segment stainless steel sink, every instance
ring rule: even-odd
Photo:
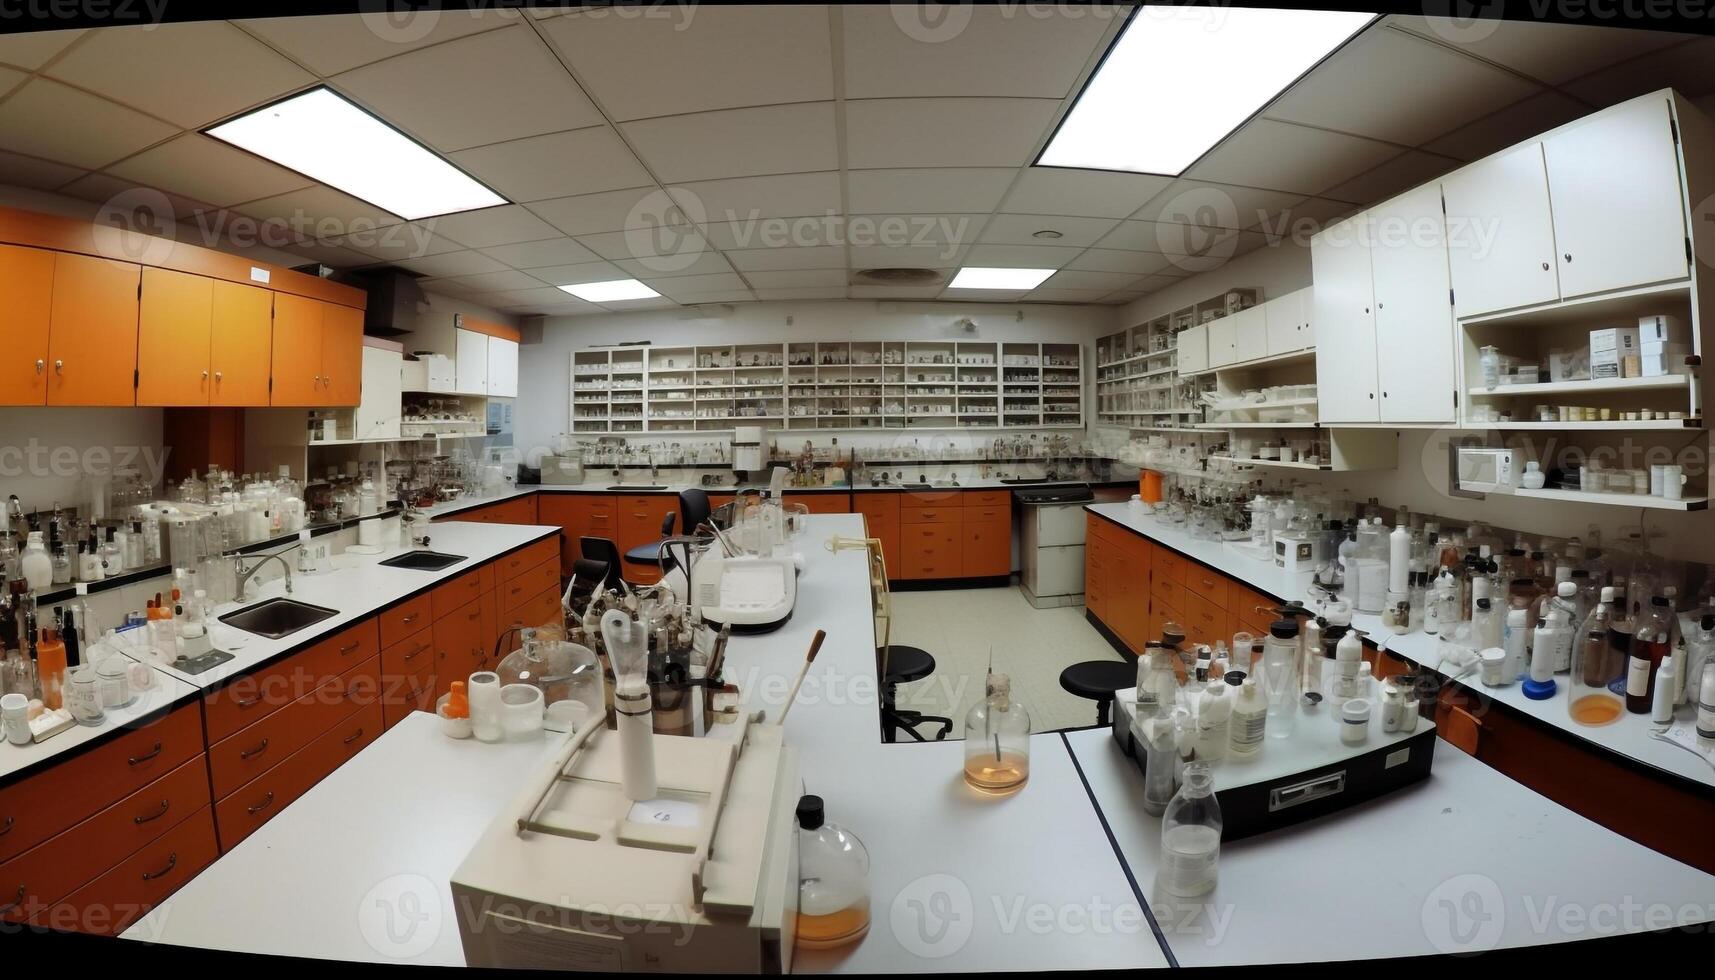
[[[338,614],[337,610],[284,598],[272,598],[218,617],[221,622],[241,630],[270,639],[277,639],[287,636]]]
[[[465,560],[465,556],[461,556],[425,550],[414,550],[379,562],[380,565],[415,570],[438,571]]]
[[[610,485],[606,489],[610,491],[658,491],[667,489],[664,485]]]

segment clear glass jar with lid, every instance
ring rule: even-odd
[[[967,783],[980,792],[991,795],[1010,795],[1023,787],[1028,778],[1031,724],[1028,712],[1023,704],[1012,697],[1009,676],[1005,674],[988,674],[985,697],[966,715],[964,777]]]
[[[866,847],[852,832],[838,825],[825,822],[823,801],[819,796],[804,795],[795,810],[799,828],[799,894],[796,941],[799,946],[814,949],[833,948],[855,942],[867,933],[870,922],[869,860]]]
[[[545,708],[563,700],[573,700],[585,706],[589,717],[606,717],[605,688],[601,665],[595,653],[585,646],[564,640],[546,638],[535,628],[526,628],[521,631],[522,646],[502,659],[496,669],[502,686],[518,683],[536,686],[542,690]]]
[[[1218,877],[1218,862],[1223,823],[1220,807],[1213,788],[1213,779],[1208,763],[1194,761],[1185,766],[1182,785],[1166,808],[1162,824],[1161,862],[1156,885],[1165,893],[1180,897],[1194,897],[1207,894],[1215,888]]]

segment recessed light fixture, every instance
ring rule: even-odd
[[[976,267],[964,267],[959,270],[948,288],[961,289],[1016,290],[1032,290],[1058,270],[1051,269]]]
[[[325,87],[318,87],[206,129],[206,134],[288,168],[401,217],[412,220],[510,203],[453,165],[372,114]]]
[[[1063,233],[1052,229],[1042,229],[1032,233],[1032,237],[1039,239],[1050,240],[1055,240],[1063,238]]]
[[[634,278],[608,281],[563,285],[558,288],[579,298],[591,302],[598,303],[655,298],[661,294]]]
[[[1250,8],[1222,5],[1140,5],[1037,161],[1041,165],[1178,175],[1331,52],[1369,24],[1378,15],[1361,12]]]

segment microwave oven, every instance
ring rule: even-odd
[[[1461,490],[1484,493],[1511,493],[1519,486],[1522,467],[1518,451],[1513,449],[1478,447],[1458,447],[1457,452],[1458,485]]]

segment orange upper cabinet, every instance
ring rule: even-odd
[[[49,341],[56,253],[50,251],[0,245],[0,405],[45,405],[47,400]]]
[[[270,403],[275,406],[312,407],[323,404],[322,386],[323,376],[323,304],[316,300],[278,292],[275,297],[271,352],[272,389]]]
[[[142,292],[137,340],[137,406],[207,406],[212,388],[209,360],[214,281],[206,277],[156,268],[142,270]]]
[[[214,279],[212,286],[212,322],[208,359],[213,380],[207,403],[214,406],[239,407],[267,406],[269,401],[272,319],[275,295],[271,290]]]
[[[62,252],[55,257],[48,365],[48,405],[126,406],[135,404],[139,303],[140,265]]]
[[[322,341],[323,391],[321,404],[331,406],[357,406],[361,399],[362,353],[364,310],[323,303],[323,337]]]

